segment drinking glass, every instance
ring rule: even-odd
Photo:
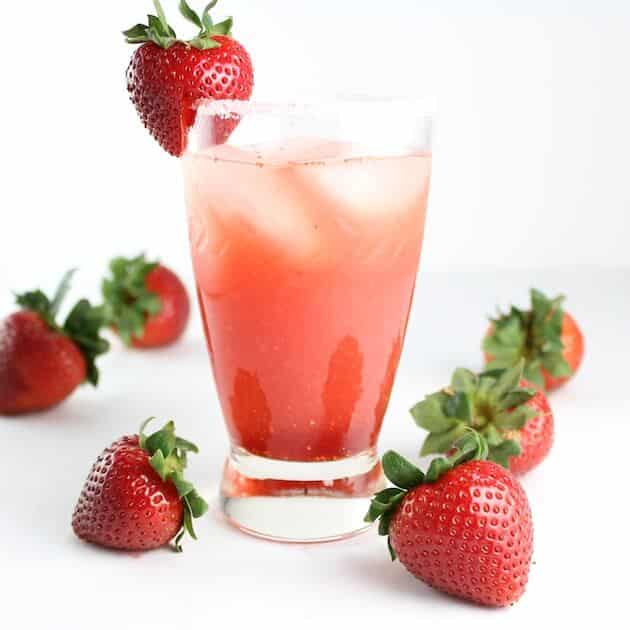
[[[384,486],[377,453],[377,440],[394,381],[408,321],[422,243],[431,167],[432,112],[417,100],[347,99],[320,103],[274,103],[231,101],[203,101],[198,104],[183,163],[191,249],[199,301],[213,373],[231,445],[224,469],[221,491],[222,510],[230,521],[244,531],[274,540],[313,541],[342,538],[367,528],[364,518],[372,494]]]

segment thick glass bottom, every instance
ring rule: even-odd
[[[256,456],[240,448],[233,448],[226,462],[221,489],[221,501],[222,509],[229,522],[246,533],[272,540],[290,542],[319,542],[337,540],[357,534],[371,527],[364,520],[372,495],[385,486],[380,463],[374,449],[349,458],[330,461],[300,462],[277,460]]]

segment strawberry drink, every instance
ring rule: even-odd
[[[193,38],[179,38],[158,0],[152,1],[156,14],[124,31],[126,41],[136,46],[127,71],[127,90],[142,123],[165,151],[182,158],[193,263],[209,353],[231,445],[221,485],[222,507],[227,517],[242,530],[271,539],[314,541],[343,537],[366,528],[363,517],[371,495],[384,484],[376,446],[401,353],[421,249],[431,166],[431,115],[419,100],[348,99],[316,104],[272,104],[249,102],[254,86],[254,70],[247,48],[233,37],[233,18],[216,19],[213,0],[199,13],[184,0],[178,3],[180,13],[195,29]],[[170,343],[182,333],[188,313],[187,296],[163,268],[158,283],[150,264],[142,258],[116,261],[104,290],[108,322],[127,343],[145,347]]]
[[[225,512],[243,529],[272,538],[302,540],[337,538],[362,528],[362,510],[382,481],[375,446],[389,399],[405,335],[422,241],[431,165],[426,119],[416,126],[426,131],[418,137],[382,137],[373,130],[368,144],[349,126],[343,134],[328,132],[358,109],[354,124],[393,103],[359,102],[297,108],[228,102],[207,103],[200,107],[183,162],[192,256],[209,352],[219,397],[232,444],[222,487]],[[227,121],[239,123],[228,144],[215,144],[214,128],[224,129]],[[308,510],[311,504],[321,513],[304,530],[290,516]],[[337,516],[322,513],[323,497],[332,497]],[[343,504],[361,502],[351,510]],[[413,111],[409,103],[402,113]]]

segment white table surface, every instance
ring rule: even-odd
[[[556,419],[556,442],[548,460],[522,480],[532,504],[535,526],[535,554],[527,592],[515,606],[500,611],[481,608],[436,593],[389,561],[384,540],[373,531],[342,542],[312,545],[270,543],[241,534],[222,521],[215,496],[227,444],[197,318],[180,344],[164,351],[142,352],[125,350],[117,344],[101,364],[104,376],[98,392],[84,386],[70,401],[48,413],[15,419],[1,418],[2,472],[0,479],[0,627],[10,629],[91,629],[201,627],[322,627],[322,622],[363,628],[408,623],[418,627],[440,627],[527,628],[551,618],[573,628],[574,622],[623,625],[628,577],[628,445],[630,441],[630,372],[625,364],[630,353],[630,270],[584,270],[578,271],[495,274],[428,274],[421,276],[401,366],[380,443],[413,458],[423,438],[405,410],[423,394],[445,383],[454,366],[480,367],[479,339],[485,328],[484,315],[493,311],[494,305],[525,299],[529,285],[569,295],[568,307],[582,325],[587,343],[585,363],[574,381],[551,397]],[[164,550],[141,554],[113,553],[76,540],[69,525],[73,507],[94,458],[116,437],[134,431],[140,420],[150,415],[176,419],[180,433],[197,441],[203,452],[192,461],[190,475],[212,500],[209,516],[197,524],[199,543],[188,542],[183,555]]]

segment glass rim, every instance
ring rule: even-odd
[[[433,118],[437,112],[437,105],[435,99],[431,97],[414,96],[392,97],[376,96],[357,94],[299,100],[295,99],[280,100],[276,101],[264,99],[239,100],[235,99],[200,99],[193,104],[196,113],[205,116],[217,116],[226,118],[230,117],[250,115],[291,115],[295,116],[304,115],[321,116],[322,114],[335,115],[359,111],[377,111],[390,110],[402,112],[407,112],[415,117],[426,117]]]

